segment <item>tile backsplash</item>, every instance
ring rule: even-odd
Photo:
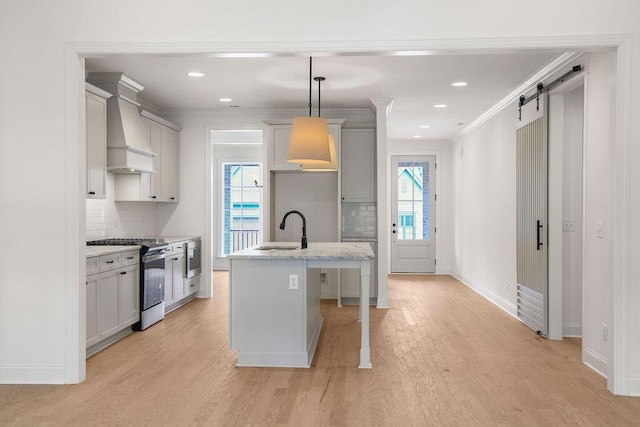
[[[152,203],[138,202],[116,202],[108,200],[86,200],[86,236],[87,240],[107,238],[124,237],[138,238],[155,236],[157,227],[157,212],[156,205]]]
[[[377,237],[376,229],[377,225],[376,208],[376,203],[342,203],[342,216],[341,225],[343,237],[368,238],[373,238]]]

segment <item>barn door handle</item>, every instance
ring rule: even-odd
[[[537,220],[536,223],[537,227],[536,225],[537,246],[537,250],[541,250],[540,249],[543,244],[541,241],[541,229],[543,226],[540,220]]]

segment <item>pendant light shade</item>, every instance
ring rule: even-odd
[[[328,134],[327,120],[319,117],[295,117],[293,123],[287,157],[288,162],[308,164],[328,164],[331,160],[329,145],[327,143],[329,135]]]
[[[317,171],[330,172],[337,171],[338,169],[336,153],[335,143],[333,135],[329,134],[328,139],[328,144],[330,155],[330,163],[318,163],[314,164],[308,163],[302,163],[302,170],[309,171]]]
[[[312,57],[310,57],[309,66],[309,117],[297,117],[293,119],[292,129],[288,148],[287,161],[292,163],[319,164],[329,164],[331,159],[329,146],[327,142],[329,137],[327,123],[326,119],[319,117],[311,117],[312,102],[311,101],[312,79]]]

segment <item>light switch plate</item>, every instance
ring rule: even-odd
[[[563,231],[568,232],[574,232],[576,227],[575,220],[573,219],[565,219],[563,222]]]
[[[596,237],[601,238],[603,238],[603,233],[604,223],[602,222],[596,222]]]

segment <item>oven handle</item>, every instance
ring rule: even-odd
[[[158,255],[144,256],[143,258],[143,262],[146,262],[153,261],[166,258],[165,254],[163,253]]]

